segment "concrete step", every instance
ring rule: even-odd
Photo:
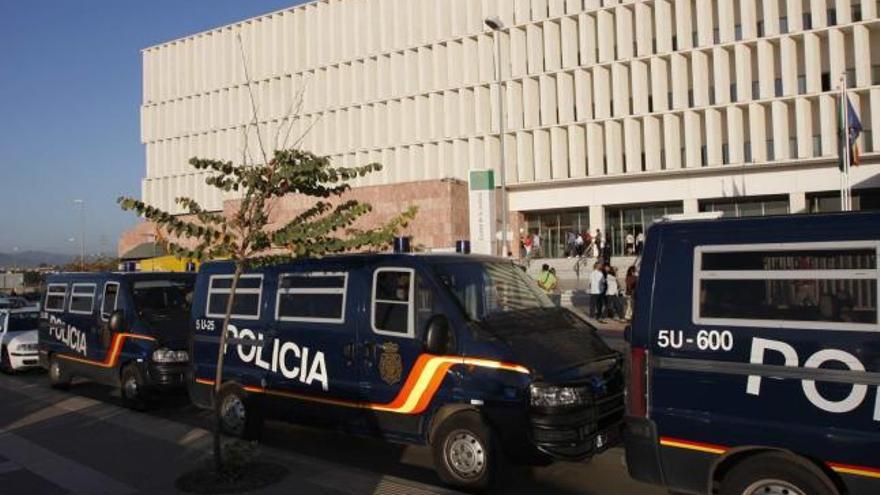
[[[528,267],[527,272],[532,278],[537,279],[543,264],[547,264],[556,269],[557,277],[559,281],[559,289],[563,294],[567,291],[587,291],[589,277],[595,262],[595,258],[540,258],[531,260]],[[626,270],[635,263],[636,258],[621,256],[612,259],[612,264],[617,270],[618,281],[623,285],[626,274]]]

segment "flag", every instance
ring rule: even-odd
[[[847,95],[846,99],[847,107],[847,125],[849,133],[849,140],[851,163],[854,165],[860,165],[860,155],[857,143],[856,142],[863,129],[862,124],[852,104]]]

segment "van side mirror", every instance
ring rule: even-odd
[[[428,353],[439,355],[445,355],[454,352],[456,347],[455,336],[451,329],[447,318],[443,315],[435,315],[429,322],[427,327],[426,344],[426,349]]]
[[[125,331],[125,315],[122,309],[117,309],[110,315],[109,322],[109,328],[111,332],[116,333],[120,333]]]

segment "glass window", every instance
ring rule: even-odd
[[[479,321],[501,314],[541,308],[555,307],[552,302],[523,271],[510,263],[500,262],[482,263],[474,262],[462,263],[436,263],[434,268],[440,280],[453,294],[470,319]]]
[[[91,314],[94,306],[95,286],[94,284],[74,284],[72,288],[70,301],[69,312],[83,314]]]
[[[26,312],[12,312],[9,314],[7,331],[12,332],[32,330],[38,329],[39,323],[39,311],[28,311]]]
[[[107,320],[117,307],[117,301],[119,289],[119,284],[115,283],[107,283],[105,285],[102,300],[101,315],[103,319]]]
[[[803,29],[806,30],[811,30],[812,28],[812,14],[810,13],[805,13],[802,15]]]
[[[705,200],[700,202],[700,211],[707,212],[723,212],[725,217],[738,217],[761,216],[781,214],[787,214],[789,210],[789,202],[787,197],[781,196],[776,197],[741,198],[710,200]]]
[[[170,280],[155,279],[153,280],[138,280],[132,283],[132,298],[135,310],[138,316],[148,321],[167,322],[173,319],[177,321],[188,318],[191,311],[194,284],[193,280]],[[223,306],[220,315],[225,314],[225,306]]]
[[[374,332],[381,334],[387,334],[403,336],[413,336],[413,285],[414,271],[410,269],[388,269],[380,268],[374,273],[373,290],[373,318],[372,323]]]
[[[752,326],[802,327],[811,328],[810,324],[821,323],[815,328],[828,328],[829,324],[842,328],[851,328],[855,324],[877,326],[877,246],[863,242],[850,243],[830,243],[806,245],[800,249],[798,244],[762,246],[696,248],[699,261],[695,266],[698,291],[695,298],[695,315],[698,323]]]
[[[45,306],[46,311],[51,312],[64,312],[67,290],[67,286],[64,284],[50,284],[47,289],[47,292]]]
[[[235,294],[232,310],[232,317],[242,319],[259,319],[260,315],[263,275],[241,275]],[[224,318],[228,302],[231,291],[232,275],[211,276],[207,307],[206,316],[217,318]]]
[[[345,300],[348,277],[346,273],[301,273],[282,275],[277,293],[276,318],[283,321],[327,322],[332,323],[341,323],[345,321]]]
[[[589,210],[557,210],[555,211],[529,212],[525,214],[525,231],[521,234],[532,236],[532,245],[531,258],[560,258],[572,255],[572,243],[575,236],[589,231]],[[538,235],[539,247],[536,251],[534,248],[534,235]],[[521,254],[525,257],[525,248],[521,245]]]
[[[782,17],[779,19],[780,33],[783,34],[787,34],[789,31],[788,18],[786,17]]]
[[[611,244],[612,254],[616,256],[637,254],[639,253],[629,253],[625,242],[627,235],[631,234],[636,238],[647,231],[651,224],[667,215],[682,213],[683,209],[681,202],[652,205],[638,206],[622,208],[606,208],[606,229],[605,236],[606,242]],[[634,249],[638,250],[640,246],[635,246]]]

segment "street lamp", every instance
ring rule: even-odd
[[[80,249],[81,247],[80,265],[81,271],[84,271],[85,243],[84,239],[85,235],[85,201],[82,199],[74,199],[73,202],[79,208],[80,214]]]
[[[506,159],[504,113],[502,89],[501,50],[500,37],[501,31],[506,28],[503,22],[498,16],[489,16],[484,21],[485,25],[494,32],[495,56],[494,62],[496,75],[498,107],[498,123],[500,154],[500,164],[499,168],[502,203],[502,224],[501,241],[502,257],[507,257],[510,251],[508,245],[508,202],[506,184]]]

